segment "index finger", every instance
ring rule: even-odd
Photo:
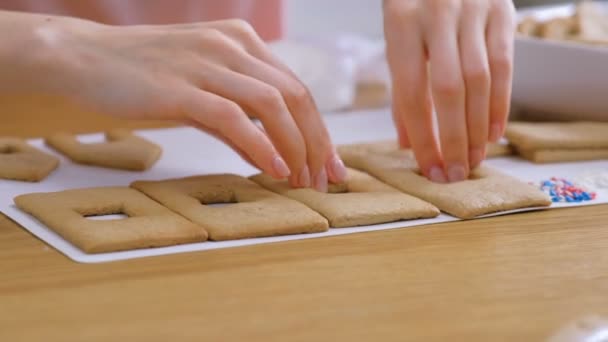
[[[401,141],[403,138],[404,132],[417,160],[422,173],[431,180],[437,182],[445,182],[446,178],[443,169],[443,165],[434,132],[432,110],[429,88],[424,47],[419,28],[416,24],[416,14],[413,9],[392,9],[385,9],[385,35],[387,42],[387,57],[393,84],[392,90],[393,116]]]

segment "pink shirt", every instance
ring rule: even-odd
[[[108,24],[119,25],[146,24],[166,24],[192,22],[236,18],[240,18],[249,22],[263,39],[272,40],[280,38],[282,31],[282,0],[0,0],[0,9],[71,16],[84,18]]]

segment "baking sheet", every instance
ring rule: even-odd
[[[444,213],[433,219],[416,220],[349,228],[332,229],[323,233],[249,239],[230,241],[196,243],[169,247],[153,248],[111,253],[86,254],[14,206],[12,199],[18,195],[27,193],[57,191],[78,188],[104,186],[127,186],[134,180],[155,180],[213,173],[234,173],[249,177],[258,171],[243,161],[227,147],[213,138],[192,128],[171,128],[158,130],[142,130],[137,133],[163,146],[163,156],[153,168],[145,172],[133,172],[107,169],[75,164],[45,147],[41,140],[31,140],[32,145],[59,156],[61,160],[59,168],[41,183],[29,183],[0,180],[0,210],[33,234],[77,262],[89,263],[104,262],[159,255],[233,247],[264,243],[322,237],[371,231],[427,225],[459,220]],[[341,144],[389,139],[396,136],[388,110],[333,114],[327,117],[326,122],[335,143]],[[608,161],[538,165],[513,157],[488,160],[486,163],[522,180],[536,182],[552,176],[573,178],[585,171],[596,170],[608,170]],[[578,203],[555,203],[551,208],[608,203],[608,193],[598,189],[598,198],[593,201]],[[102,134],[82,135],[79,140],[85,142],[103,141]]]

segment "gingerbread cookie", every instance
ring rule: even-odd
[[[550,149],[589,149],[608,148],[608,122],[512,122],[507,127],[506,136],[510,143],[519,149],[527,150]]]
[[[330,184],[328,193],[322,193],[309,188],[291,188],[287,181],[275,179],[266,174],[259,174],[250,178],[270,190],[298,201],[306,205],[327,218],[331,227],[345,227],[376,224],[403,220],[436,217],[440,212],[432,205],[416,198],[400,192],[393,188],[364,173],[348,168],[347,182],[340,184]]]
[[[572,162],[578,161],[599,160],[603,160],[608,159],[608,149],[575,149],[571,150],[563,149],[543,149],[541,150],[519,150],[518,153],[523,157],[528,160],[538,163]]]
[[[413,158],[414,156],[412,149],[404,149],[399,147],[396,140],[385,140],[374,142],[353,144],[348,146],[352,149],[352,148],[368,152],[374,154],[397,157],[395,158]],[[486,156],[489,158],[511,155],[513,152],[510,146],[505,143],[491,143],[487,145],[487,151]]]
[[[542,123],[514,122],[507,127],[506,135],[512,145],[521,156],[535,162],[561,162],[600,159],[606,159],[608,154],[608,123],[602,122],[576,122]]]
[[[106,188],[90,188],[48,193],[35,193],[18,196],[13,200],[20,209],[32,215],[48,227],[87,253],[102,253],[143,248],[167,246],[205,241],[208,235],[203,228],[189,221],[135,190],[127,187],[108,187]],[[129,218],[112,220],[89,220],[87,216],[96,216],[122,213]]]
[[[404,192],[426,201],[436,206],[441,210],[459,218],[468,219],[492,213],[522,208],[546,206],[551,204],[550,198],[534,187],[497,171],[483,166],[473,170],[469,179],[461,182],[445,184],[434,183],[419,173],[416,161],[412,158],[396,158],[388,154],[373,154],[360,145],[356,146],[340,146],[338,150],[343,160],[347,165],[367,172],[384,182]]]
[[[492,143],[487,145],[487,149],[486,156],[488,158],[492,158],[512,155],[513,151],[511,147],[507,144],[499,143]]]
[[[43,152],[31,146],[23,140],[16,138],[0,138],[0,178],[5,179],[33,182],[39,182],[48,176],[59,164],[59,159],[53,156]]]
[[[228,174],[189,177],[185,178],[160,181],[138,181],[131,184],[132,187],[142,192],[176,212],[205,228],[211,240],[227,240],[258,237],[307,233],[322,232],[328,230],[328,224],[327,220],[301,203],[276,194],[244,177]],[[229,205],[220,207],[210,205],[220,203],[229,203]]]
[[[588,41],[600,43],[608,44],[608,11],[606,11],[604,6],[594,2],[585,1],[578,3],[576,12],[573,17],[575,24],[578,38]]]
[[[576,32],[576,25],[574,19],[569,17],[563,18],[554,18],[540,24],[538,30],[538,35],[543,38],[549,39],[562,40],[566,40],[571,38]]]
[[[106,138],[107,142],[87,144],[81,143],[72,135],[62,133],[54,135],[46,139],[46,144],[64,154],[77,163],[119,169],[138,171],[143,171],[149,169],[160,157],[162,149],[159,146],[126,130],[113,130],[106,133]]]

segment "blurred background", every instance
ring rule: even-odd
[[[382,25],[381,0],[284,0],[284,20],[285,38],[313,35],[324,35],[328,32],[346,32],[360,34],[370,38],[377,38],[382,37]],[[515,0],[514,2],[517,7],[546,5],[558,3],[563,3],[567,1],[545,0]]]

